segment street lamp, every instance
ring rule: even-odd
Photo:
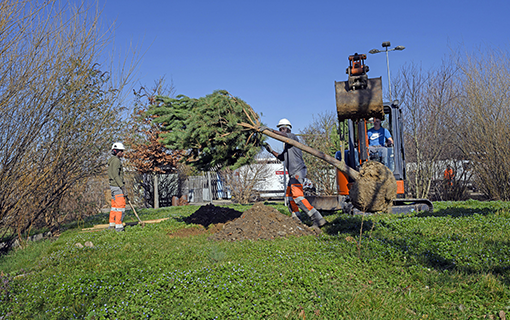
[[[390,74],[389,59],[388,52],[396,50],[400,51],[405,49],[405,47],[403,46],[396,46],[395,48],[389,49],[387,48],[391,45],[389,41],[387,41],[382,43],[382,47],[386,48],[383,50],[373,49],[369,51],[370,54],[374,54],[382,52],[386,52],[387,68],[388,78],[389,90],[390,102],[393,102],[392,99],[391,85],[390,78]]]

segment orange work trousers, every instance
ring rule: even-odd
[[[310,216],[310,213],[314,208],[304,196],[303,187],[302,185],[296,178],[292,177],[289,181],[288,185],[286,189],[286,196],[292,213],[299,212],[299,209],[303,210],[306,214]]]
[[[110,188],[112,193],[111,206],[109,221],[110,226],[114,225],[118,228],[122,228],[122,219],[125,212],[126,207],[126,203],[124,195],[121,188],[111,186]]]

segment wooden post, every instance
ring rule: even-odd
[[[211,185],[211,182],[210,171],[207,172],[208,178],[208,185],[210,200],[210,204],[214,203],[213,202],[212,183]]]
[[[154,209],[159,209],[159,189],[158,174],[156,173],[154,173]]]

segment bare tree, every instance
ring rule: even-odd
[[[510,65],[510,61],[507,52],[490,48],[476,53],[468,53],[458,58],[457,62],[461,72],[459,81],[463,90],[457,108],[456,142],[466,159],[468,159],[474,171],[478,186],[490,199],[501,200],[510,200],[510,153],[509,142],[507,138],[510,134]]]
[[[259,190],[261,186],[270,176],[273,172],[268,165],[268,161],[260,157],[260,155],[256,157],[256,158],[254,163],[246,165],[234,170],[227,167],[221,170],[220,174],[225,183],[226,187],[230,190],[233,201],[238,203],[245,204],[258,199],[260,195]]]
[[[458,88],[455,81],[456,68],[445,62],[439,69],[426,72],[414,64],[404,66],[395,80],[395,95],[400,101],[403,110],[405,122],[404,128],[407,163],[411,163],[408,173],[410,197],[427,198],[434,180],[437,176],[437,162],[447,157],[447,151],[453,150],[454,146],[452,142],[454,134],[451,121],[458,95]]]
[[[58,213],[63,201],[77,201],[77,196],[72,197],[69,191],[77,182],[100,173],[105,162],[105,152],[116,135],[120,132],[121,120],[121,110],[119,95],[127,80],[126,75],[116,75],[99,64],[101,53],[107,43],[106,35],[100,32],[99,12],[83,3],[75,6],[57,1],[3,1],[0,5],[0,164],[0,232],[5,235],[14,231],[20,236],[38,220]]]

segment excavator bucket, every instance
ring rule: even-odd
[[[337,112],[339,121],[347,119],[366,119],[373,117],[384,118],[384,113],[382,97],[382,80],[380,76],[379,78],[368,79],[367,87],[365,89],[353,90],[349,90],[349,86],[348,81],[335,82],[336,96]]]

